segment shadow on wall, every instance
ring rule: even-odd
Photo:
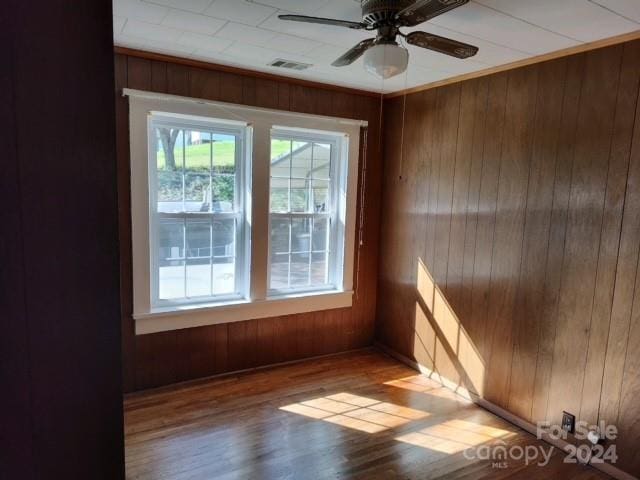
[[[472,339],[461,324],[455,312],[434,280],[422,259],[418,258],[417,264],[415,312],[413,316],[414,320],[413,357],[417,362],[431,371],[430,376],[467,397],[469,392],[482,397],[484,393],[485,379],[485,363]]]

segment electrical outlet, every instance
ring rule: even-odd
[[[562,422],[562,429],[566,431],[571,434],[574,434],[575,430],[575,417],[574,415],[567,412],[563,411]]]

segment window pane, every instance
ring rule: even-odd
[[[157,186],[157,212],[179,212],[183,210],[183,162],[181,145],[183,140],[184,135],[182,130],[165,127],[155,128],[156,142]]]
[[[311,225],[311,219],[306,218],[302,219],[294,218],[291,221],[291,252],[306,252],[310,251],[310,245],[311,233],[310,229]]]
[[[270,205],[270,210],[273,212],[289,212],[289,179],[271,178]]]
[[[293,184],[300,185],[306,183],[306,182],[299,183],[292,180],[291,197],[291,212],[309,212],[309,188],[305,186],[301,188],[294,188]]]
[[[234,206],[235,176],[232,174],[214,174],[212,178],[212,199],[213,197],[212,210],[215,212],[230,212],[234,211]]]
[[[211,167],[211,133],[207,132],[185,130],[184,135],[185,174],[194,173],[209,174]],[[182,154],[181,149],[179,154]]]
[[[187,173],[185,176],[185,198],[184,211],[191,212],[208,212],[210,209],[210,174],[201,174]]]
[[[306,178],[310,178],[312,166],[312,144],[305,142],[296,142],[292,142],[291,169],[291,177],[306,179]]]
[[[229,257],[235,255],[235,219],[226,219],[222,220],[213,220],[213,256],[218,257]]]
[[[184,133],[180,128],[162,127],[158,127],[156,130],[157,145],[156,146],[156,157],[158,170],[169,171],[176,171],[181,172],[183,167],[183,152],[182,148],[184,141]]]
[[[211,268],[210,263],[211,241],[211,224],[208,218],[207,220],[187,220],[186,229],[186,251],[187,255],[186,272],[186,296],[189,297],[211,295]]]
[[[185,197],[185,201],[184,210],[190,212],[206,212],[210,210],[210,181],[211,159],[211,134],[207,132],[193,131],[186,130],[184,133],[184,147],[185,177],[184,181]],[[180,153],[182,156],[182,149]]]
[[[235,174],[236,162],[236,137],[232,135],[218,134],[213,134],[213,174]]]
[[[318,286],[323,285],[328,283],[328,270],[327,253],[321,252],[312,253],[311,276],[311,284],[314,286]]]
[[[214,257],[212,260],[213,294],[228,294],[236,292],[235,283],[235,249],[236,223],[235,219],[225,219],[223,220],[214,220],[212,229],[213,235],[213,253]]]
[[[290,224],[290,219],[281,219],[273,218],[271,221],[271,251],[275,253],[288,253],[290,250],[290,230],[289,232]]]
[[[272,138],[271,147],[271,159],[270,210],[275,215],[271,215],[270,248],[270,273],[269,288],[276,289],[307,290],[328,285],[331,252],[329,242],[332,225],[330,220],[335,213],[330,195],[331,190],[332,153],[333,144],[326,141],[296,140],[297,134],[292,134],[292,138],[286,141]]]
[[[291,274],[290,287],[296,287],[305,286],[309,285],[309,267],[310,253],[305,253],[291,254]]]
[[[313,179],[330,179],[331,153],[331,145],[322,143],[313,143]]]
[[[230,294],[236,293],[235,282],[235,264],[236,260],[235,257],[223,257],[221,258],[213,258],[212,262],[213,290],[213,295]]]
[[[273,253],[270,258],[270,289],[284,289],[288,288],[289,260],[289,253],[281,254]]]
[[[289,178],[290,176],[292,142],[288,140],[271,139],[271,177],[282,177]]]
[[[323,251],[328,250],[328,231],[329,219],[325,218],[315,218],[313,224],[312,247],[312,251]]]
[[[185,294],[184,249],[184,224],[182,220],[164,220],[160,222],[158,240],[159,247],[158,254],[159,278],[159,298],[164,299],[184,298]]]
[[[329,181],[323,180],[315,180],[314,178],[312,187],[313,199],[313,212],[327,212],[330,210],[329,197]]]
[[[236,198],[235,186],[236,178],[236,137],[232,135],[213,134],[213,162],[212,195],[213,203],[212,210],[216,212],[231,212],[235,210]]]

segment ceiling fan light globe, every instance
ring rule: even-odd
[[[367,50],[364,55],[364,67],[368,72],[381,79],[387,79],[402,73],[406,70],[408,63],[409,55],[406,49],[396,44],[387,43],[375,45]]]

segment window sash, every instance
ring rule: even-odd
[[[247,169],[247,126],[232,126],[212,120],[196,120],[188,118],[175,117],[171,114],[160,113],[149,116],[147,132],[148,138],[149,215],[150,282],[151,307],[166,307],[208,302],[220,302],[241,299],[248,295],[248,279],[247,270],[249,259],[247,246],[248,232],[246,227],[245,192]],[[235,170],[233,212],[193,212],[184,210],[175,212],[158,212],[158,192],[157,141],[155,132],[158,127],[176,128],[182,130],[182,136],[187,131],[205,132],[213,135],[217,134],[233,136],[235,140],[235,149],[234,154]],[[188,259],[186,234],[189,219],[208,219],[211,226],[215,220],[235,219],[235,244],[234,292],[230,293],[195,296],[189,296],[186,286]],[[184,297],[172,299],[160,299],[160,250],[159,239],[160,220],[177,220],[183,222],[183,256],[174,260],[183,262],[185,281]],[[186,175],[186,146],[183,138],[182,172]],[[213,179],[213,144],[211,144],[209,176]],[[210,266],[215,258],[211,248]],[[211,247],[213,242],[213,232],[211,229],[210,238]],[[211,279],[210,290],[214,289],[213,277]],[[183,203],[185,200],[185,192],[183,191]]]
[[[271,183],[273,179],[289,179],[289,191],[288,212],[271,211],[271,204],[269,208],[269,223],[268,227],[269,239],[267,274],[267,295],[272,296],[328,291],[341,288],[342,279],[338,277],[341,270],[339,263],[342,257],[338,252],[341,243],[337,226],[339,194],[341,179],[340,174],[341,162],[346,161],[342,156],[341,140],[337,135],[318,132],[311,133],[279,127],[272,130],[270,139],[294,142],[310,143],[312,145],[318,143],[331,145],[329,178],[320,180],[327,180],[329,185],[329,207],[327,212],[291,212],[291,180],[298,178],[292,176],[293,158],[290,158],[289,177],[271,174],[271,163],[269,170],[269,199],[271,203]],[[291,256],[295,254],[293,250],[290,226],[289,233],[288,269],[287,278],[288,288],[272,288],[272,257],[280,253],[273,253],[272,228],[272,222],[276,219],[288,219],[291,223],[292,219],[328,219],[328,231],[325,260],[327,264],[328,273],[327,284],[313,285],[291,286]],[[308,274],[310,279],[313,253],[313,238],[310,242]],[[309,191],[313,189],[313,165],[311,171]],[[314,197],[310,196],[308,202]]]

